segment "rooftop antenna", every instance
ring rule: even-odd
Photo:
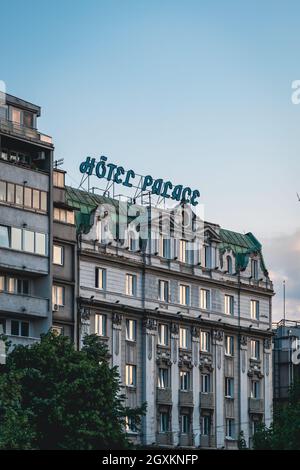
[[[56,168],[62,165],[63,165],[64,161],[64,158],[60,158],[60,159],[54,161],[54,168]]]
[[[285,327],[286,317],[286,284],[284,279],[283,282],[283,313],[284,325]]]

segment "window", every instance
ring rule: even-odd
[[[253,380],[251,384],[251,398],[259,399],[260,397],[260,382],[256,380]]]
[[[26,127],[33,128],[34,122],[33,118],[33,114],[32,113],[27,111],[23,111],[23,125]]]
[[[234,337],[232,336],[225,336],[225,354],[229,356],[233,356],[234,354]]]
[[[165,237],[162,235],[160,235],[159,244],[159,256],[166,258],[169,258],[170,256],[170,239]]]
[[[186,414],[182,414],[181,417],[181,433],[184,434],[188,434],[190,431],[190,416]]]
[[[21,110],[16,108],[11,108],[11,118],[12,122],[19,124],[21,124]]]
[[[34,253],[34,232],[27,230],[23,230],[23,250],[29,252]]]
[[[168,326],[165,324],[159,324],[158,327],[158,342],[160,346],[168,346],[169,340],[168,342],[169,337],[168,330]]]
[[[8,247],[10,246],[9,231],[9,227],[1,225],[0,226],[0,246],[3,247]]]
[[[169,285],[168,281],[163,280],[159,280],[159,300],[163,302],[168,302],[169,300]]]
[[[188,349],[189,345],[188,329],[186,328],[180,327],[179,332],[179,347],[183,349]]]
[[[136,320],[127,319],[126,322],[126,340],[131,341],[136,341]]]
[[[138,430],[136,424],[135,418],[132,416],[128,417],[127,415],[125,419],[125,424],[126,432],[131,433],[136,433]]]
[[[191,376],[189,371],[180,371],[180,390],[182,391],[186,391],[190,390],[191,386]]]
[[[254,359],[259,360],[260,356],[260,345],[258,340],[251,340],[250,344],[250,348],[251,358]]]
[[[37,190],[33,189],[32,194],[32,207],[35,209],[39,209],[40,205],[40,192]]]
[[[180,291],[180,304],[188,306],[190,303],[190,286],[182,284],[181,283],[179,287]]]
[[[251,262],[251,277],[256,280],[258,279],[258,261],[252,259]]]
[[[206,289],[200,289],[200,308],[206,310],[210,308],[210,291]]]
[[[11,321],[11,335],[17,336],[28,337],[29,335],[29,323],[24,321],[12,320]]]
[[[4,318],[0,318],[0,334],[5,333],[6,333],[6,320]]]
[[[136,294],[136,275],[128,274],[126,274],[126,295],[133,296],[137,295]]]
[[[17,279],[16,281],[16,285],[17,293],[20,294],[28,295],[29,293],[29,280],[25,279]]]
[[[7,183],[7,197],[6,201],[12,203],[16,202],[15,201],[15,185],[11,183]]]
[[[64,172],[53,171],[53,186],[63,188],[65,187],[65,176]]]
[[[227,256],[226,258],[227,266],[227,272],[228,274],[232,274],[233,272],[232,260],[231,256]]]
[[[8,277],[7,282],[7,292],[11,293],[15,293],[16,291],[16,279],[12,277]]]
[[[251,314],[251,318],[255,320],[259,320],[259,301],[257,300],[251,300],[251,308],[250,306]]]
[[[200,347],[202,352],[209,352],[210,350],[210,333],[205,331],[201,331],[200,338]]]
[[[2,181],[0,181],[0,201],[6,201],[6,182]]]
[[[99,289],[105,290],[106,288],[106,269],[98,267],[96,267],[95,274],[95,287]]]
[[[179,243],[179,261],[186,263],[188,259],[187,242],[186,240],[180,240]]]
[[[201,427],[202,435],[206,435],[206,436],[210,435],[210,416],[203,416],[202,419]]]
[[[22,250],[22,230],[17,228],[12,227],[11,230],[11,248],[18,250]]]
[[[5,276],[1,275],[0,276],[0,290],[2,293],[5,289]]]
[[[234,419],[231,418],[227,418],[226,421],[226,438],[233,439],[234,439],[235,435],[234,424]]]
[[[19,205],[23,206],[23,197],[24,187],[20,185],[16,185],[15,188],[15,202],[18,206]]]
[[[100,314],[95,314],[95,334],[97,334],[99,336],[106,336],[106,315]]]
[[[66,210],[67,209],[54,208],[54,220],[58,221],[63,223],[74,224],[75,220],[74,215],[74,211]]]
[[[64,248],[62,246],[58,245],[53,245],[53,264],[60,265],[62,266],[64,262],[63,256],[64,252]]]
[[[64,296],[65,292],[64,291],[64,287],[62,286],[53,285],[52,290],[52,299],[53,305],[64,306]]]
[[[234,396],[234,379],[232,378],[226,377],[225,380],[225,397],[228,398],[233,398]]]
[[[137,386],[136,385],[136,366],[134,365],[128,365],[127,363],[126,368],[126,386],[133,387]]]
[[[47,193],[43,191],[41,191],[40,194],[40,210],[46,212],[47,210]]]
[[[35,252],[36,254],[45,255],[46,253],[46,235],[41,233],[35,233]]]
[[[25,187],[24,190],[24,206],[30,208],[32,207],[32,189],[27,187]]]
[[[205,267],[210,269],[211,267],[212,269],[212,251],[211,246],[205,246]]]
[[[138,239],[134,232],[130,232],[128,235],[128,247],[130,251],[136,251],[138,248]]]
[[[234,297],[231,295],[229,295],[225,294],[225,314],[232,315],[234,314]]]
[[[211,390],[210,383],[211,378],[209,374],[202,374],[201,377],[201,392],[204,393],[210,393]]]
[[[170,428],[170,424],[169,426],[170,420],[170,416],[168,412],[160,412],[159,417],[159,431],[162,432],[169,432]]]
[[[169,373],[168,369],[164,368],[159,368],[158,371],[158,388],[163,389],[165,389],[169,387]]]

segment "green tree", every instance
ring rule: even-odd
[[[269,428],[263,424],[260,425],[255,434],[253,440],[254,449],[281,450],[300,450],[300,382],[296,381],[290,391],[288,403],[277,406],[274,410],[273,424]]]
[[[110,367],[108,350],[96,335],[86,336],[82,351],[76,351],[69,338],[49,333],[41,337],[41,342],[30,346],[17,346],[7,357],[6,365],[2,367],[0,374],[0,449],[119,449],[131,447],[124,430],[126,416],[133,418],[138,426],[146,408],[145,405],[134,410],[125,407],[117,368]]]

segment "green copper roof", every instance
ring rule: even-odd
[[[264,273],[267,273],[267,271],[261,251],[262,246],[255,236],[250,232],[243,234],[236,232],[224,229],[220,229],[219,234],[221,241],[219,248],[222,255],[226,250],[231,250],[235,256],[236,264],[236,271],[246,269],[249,259],[250,254],[255,253],[260,253],[260,261],[261,267]]]

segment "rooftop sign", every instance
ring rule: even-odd
[[[137,175],[133,170],[125,170],[123,166],[119,166],[112,163],[107,163],[107,157],[102,155],[97,163],[96,159],[88,156],[85,161],[81,163],[79,168],[81,173],[90,176],[94,174],[98,179],[105,179],[114,183],[122,185],[129,188],[134,187],[138,187],[140,188],[142,192],[150,192],[151,194],[159,196],[163,198],[169,198],[175,201],[181,202],[195,206],[199,203],[197,200],[200,196],[199,190],[193,190],[189,187],[185,187],[182,185],[175,185],[170,181],[165,181],[161,178],[155,179],[150,175],[143,176],[139,186],[134,181]]]

